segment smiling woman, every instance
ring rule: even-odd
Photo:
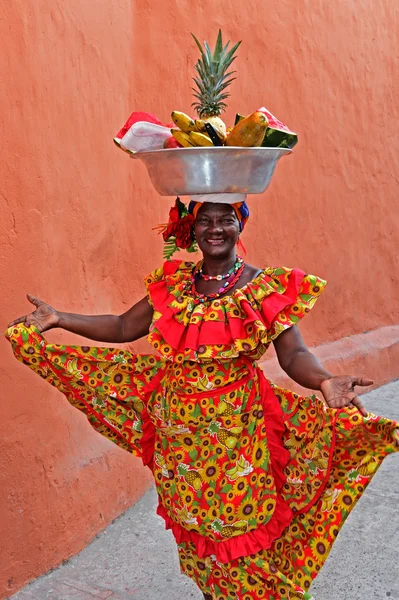
[[[193,244],[193,233],[204,258],[197,264],[172,259],[146,277],[147,295],[123,315],[86,316],[63,313],[29,295],[35,311],[12,322],[7,333],[17,358],[58,388],[74,407],[85,413],[93,429],[140,458],[152,470],[159,497],[158,513],[177,540],[181,570],[195,581],[207,600],[310,599],[309,590],[345,520],[385,456],[398,450],[398,424],[367,413],[354,388],[370,385],[373,381],[352,376],[334,376],[325,370],[303,342],[296,324],[312,309],[326,282],[296,269],[250,266],[235,254],[238,240],[249,214],[245,202],[224,203],[226,202],[192,202],[182,217],[175,206],[164,231],[184,232],[184,244]],[[87,348],[47,344],[41,333],[56,326],[95,340],[118,343],[133,341],[145,335],[159,355],[144,356],[113,348]],[[273,342],[281,366],[296,383],[321,392],[322,398],[304,397],[277,387],[267,380],[256,363]]]

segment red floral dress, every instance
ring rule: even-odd
[[[160,356],[132,354],[122,349],[49,345],[35,328],[13,327],[8,332],[16,357],[62,391],[74,406],[85,413],[93,428],[125,449],[141,457],[153,472],[159,497],[158,513],[176,538],[182,571],[195,580],[201,590],[216,600],[310,599],[309,587],[322,566],[342,524],[385,456],[398,449],[398,423],[370,414],[364,419],[356,409],[330,410],[316,396],[302,397],[269,383],[256,363],[280,333],[297,322],[311,309],[326,283],[297,269],[266,268],[251,282],[229,295],[203,304],[196,302],[189,292],[193,263],[172,260],[146,278],[148,297],[154,311],[149,340]]]

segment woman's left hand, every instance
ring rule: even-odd
[[[352,408],[356,407],[363,416],[367,416],[368,412],[362,403],[354,390],[355,386],[367,387],[374,383],[371,379],[348,376],[337,376],[324,380],[321,384],[320,389],[329,407],[338,409],[347,406]]]

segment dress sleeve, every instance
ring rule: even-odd
[[[157,310],[159,306],[164,304],[169,296],[170,289],[180,289],[182,283],[187,277],[187,272],[192,270],[192,263],[179,260],[171,260],[165,262],[162,266],[156,269],[144,278],[145,285],[147,290],[148,300],[151,306]]]
[[[151,296],[150,290],[152,285],[164,280],[164,270],[163,265],[150,273],[144,278],[144,282],[146,287],[148,301],[150,305],[154,308],[153,300]]]
[[[263,322],[267,329],[269,342],[273,341],[280,333],[298,323],[313,307],[326,285],[326,281],[316,276],[305,273],[299,269],[289,269],[285,267],[279,267],[265,271],[265,278],[260,287],[264,294],[258,292],[257,302]]]

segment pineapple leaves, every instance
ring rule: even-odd
[[[219,29],[217,38],[213,55],[214,55],[215,61],[217,61],[218,62],[225,49],[223,48],[222,35],[221,29]],[[228,46],[230,42],[228,42],[227,46]]]
[[[197,38],[196,38],[194,34],[191,34],[195,42],[198,47],[203,58],[204,58],[204,53],[201,45]]]
[[[203,46],[196,37],[192,33],[192,36],[200,52],[200,57],[197,61],[194,67],[198,75],[192,78],[196,87],[192,89],[197,102],[192,103],[201,118],[209,116],[218,115],[227,107],[223,101],[231,94],[227,93],[221,94],[236,78],[231,76],[237,71],[228,71],[229,67],[236,58],[235,54],[242,41],[235,43],[230,49],[230,41],[223,45],[222,31],[219,29],[213,52],[205,40]]]

